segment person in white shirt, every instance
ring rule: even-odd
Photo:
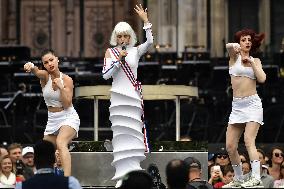
[[[46,105],[48,109],[48,119],[46,127],[44,133],[44,140],[47,140],[53,143],[58,148],[62,162],[63,167],[64,171],[64,176],[71,176],[71,156],[68,149],[68,145],[72,140],[73,138],[78,137],[79,126],[80,124],[80,120],[78,115],[72,104],[73,90],[74,87],[72,78],[65,74],[60,71],[58,66],[59,62],[58,58],[52,50],[44,50],[41,57],[45,70],[41,70],[36,66],[33,63],[29,62],[24,65],[24,70],[27,72],[31,72],[40,79],[40,83],[42,88],[43,95]]]
[[[4,185],[15,185],[16,180],[16,176],[13,172],[13,164],[11,158],[10,159],[9,155],[4,155],[0,160],[0,183]]]

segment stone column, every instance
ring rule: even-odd
[[[271,25],[270,18],[270,0],[260,0],[259,5],[259,32],[264,32],[265,34],[265,38],[262,46],[261,47],[261,51],[262,49],[265,53],[269,53],[271,49],[269,48],[270,46],[271,41],[270,34],[271,33],[270,26]],[[281,43],[280,41],[279,43]]]
[[[17,30],[16,23],[16,0],[10,0],[9,2],[8,19],[8,44],[16,44],[16,28]]]
[[[3,23],[2,18],[3,20],[2,16],[3,12],[2,8],[3,10],[3,5],[1,4],[3,4],[2,0],[0,0],[0,45],[3,44],[3,38],[2,33],[3,27]]]
[[[159,51],[176,51],[176,8],[177,0],[158,0],[160,1],[153,0],[149,0],[148,3],[148,10],[150,17],[151,22],[153,25],[152,29],[154,38],[154,43],[157,44],[163,44],[161,45],[171,44],[171,48],[163,49],[159,49]]]
[[[71,57],[69,56],[74,56],[75,54],[74,50],[75,46],[74,31],[75,30],[74,25],[74,0],[65,0],[65,36],[65,48],[64,46],[65,51],[65,55]]]
[[[210,52],[212,57],[222,57],[225,55],[224,52],[224,44],[228,42],[228,4],[227,0],[213,0],[215,1],[211,1],[211,8],[210,6],[211,12],[211,16],[210,14],[211,20],[211,40],[211,47]]]

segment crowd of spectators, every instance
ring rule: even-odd
[[[56,189],[57,186],[60,189],[64,188],[69,189],[80,189],[81,187],[78,180],[73,177],[64,177],[60,159],[54,145],[50,142],[41,140],[33,146],[27,146],[23,148],[21,144],[13,143],[7,146],[7,148],[3,147],[0,147],[0,188],[32,189],[34,188],[51,189]]]
[[[55,185],[59,187],[70,188],[75,188],[80,189],[81,187],[78,180],[73,177],[64,177],[64,174],[58,152],[52,144],[46,141],[41,140],[33,146],[28,146],[22,147],[22,145],[17,143],[13,143],[5,147],[0,147],[0,188],[14,188],[18,189],[31,188],[37,188],[37,184],[45,183],[45,185],[48,189],[47,178],[49,184],[54,188]],[[221,188],[232,181],[234,177],[234,172],[228,155],[225,149],[222,148],[214,153],[210,152],[208,154],[208,180],[202,180],[202,167],[207,165],[202,165],[200,161],[193,157],[188,157],[184,159],[174,159],[167,163],[165,170],[158,170],[158,167],[152,165],[151,171],[133,171],[127,174],[122,180],[120,189],[129,189],[135,187],[137,189],[141,186],[144,189],[176,189],[213,188]],[[284,155],[282,147],[273,146],[269,152],[259,148],[257,150],[261,164],[261,171],[260,169],[262,183],[264,188],[284,188]],[[240,152],[242,166],[242,170],[246,180],[251,176],[251,167],[248,156],[245,152]],[[159,171],[165,171],[166,175],[166,183],[162,183],[159,173]]]
[[[261,180],[264,188],[284,188],[284,156],[282,147],[278,147],[274,146],[269,151],[258,148],[257,150],[259,158],[261,165],[260,169],[261,176]],[[214,153],[209,153],[208,158],[208,173],[209,183],[215,188],[222,188],[222,186],[227,184],[232,181],[234,175],[234,171],[230,162],[229,156],[224,148],[221,148]],[[242,169],[244,176],[245,180],[251,176],[251,165],[249,161],[248,155],[244,152],[240,152],[241,159],[242,165]]]

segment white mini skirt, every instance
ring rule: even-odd
[[[232,106],[232,110],[229,119],[229,124],[242,123],[252,122],[256,122],[260,124],[261,125],[263,125],[263,112],[262,103],[260,98],[257,94],[245,97],[233,97]]]
[[[78,137],[78,133],[79,129],[80,121],[79,117],[76,111],[73,106],[58,112],[49,112],[48,110],[48,119],[45,131],[44,130],[44,135],[48,135],[52,134],[54,135],[58,135],[60,127],[64,125],[66,125],[72,127],[76,132],[76,137]]]

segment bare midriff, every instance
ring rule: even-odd
[[[59,112],[64,110],[64,108],[62,107],[54,107],[48,106],[48,111],[53,112]]]
[[[241,76],[231,76],[231,83],[233,91],[233,97],[245,97],[250,96],[252,95],[257,94],[256,87],[256,80],[247,77]]]

